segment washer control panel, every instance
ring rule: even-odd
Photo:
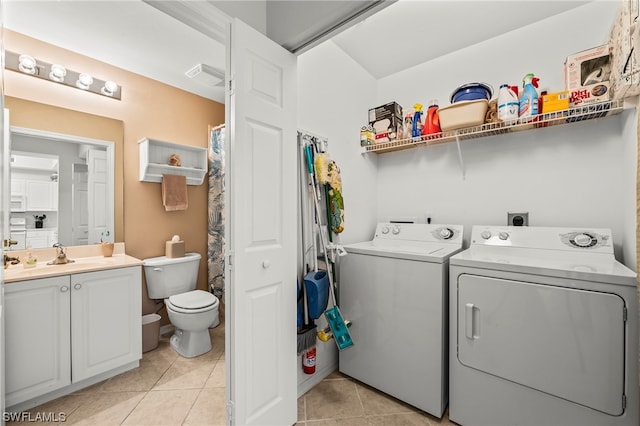
[[[463,229],[462,225],[430,224],[400,223],[378,223],[374,239],[418,241],[429,242],[435,242],[439,241],[460,243],[462,240]]]

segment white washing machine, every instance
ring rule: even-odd
[[[638,316],[636,274],[614,259],[611,231],[604,229],[473,226],[469,249],[450,258],[450,384],[449,419],[463,425],[638,425]]]
[[[437,417],[442,416],[448,400],[447,377],[448,301],[448,258],[462,249],[463,226],[457,225],[408,224],[379,223],[373,240],[344,246],[348,254],[340,258],[339,303],[342,316],[353,323],[349,332],[355,344],[339,353],[339,371]]]

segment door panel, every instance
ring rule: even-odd
[[[6,404],[10,406],[69,385],[71,381],[70,348],[70,282],[68,276],[63,276],[19,282],[5,286],[6,299],[5,303],[7,323],[6,332],[6,362],[9,367],[6,372]]]
[[[108,194],[108,164],[107,153],[101,150],[89,149],[87,153],[88,173],[87,198],[88,198],[88,222],[89,238],[88,243],[91,244],[102,242],[102,235],[106,235],[106,232],[113,233],[113,229],[108,229],[110,223],[112,223],[112,214],[107,207],[106,202]]]
[[[227,138],[225,146],[229,167],[226,177],[226,191],[228,257],[226,275],[228,279],[227,308],[227,394],[230,410],[229,423],[247,425],[283,425],[296,423],[296,215],[296,131],[295,111],[296,57],[240,21],[234,20],[230,27],[227,65],[231,88],[227,93]]]
[[[625,328],[623,299],[613,294],[536,284],[482,276],[462,275],[458,279],[458,301],[457,305],[458,327],[458,359],[464,365],[612,415],[623,414]]]

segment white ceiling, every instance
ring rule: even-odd
[[[316,34],[325,32],[345,14],[349,15],[378,2],[373,10],[363,13],[364,21],[351,20],[327,36],[373,76],[380,78],[410,67],[584,4],[589,1],[549,1],[523,0],[501,1],[473,0],[466,1],[404,0],[396,2],[310,1],[300,0],[289,2],[265,0],[248,2],[209,1],[187,2],[151,2],[155,7],[138,0],[118,1],[31,1],[5,0],[4,23],[7,28],[217,101],[224,102],[224,89],[221,84],[213,87],[185,76],[185,72],[198,64],[205,64],[224,71],[224,46],[216,35],[206,29],[220,26],[219,18],[213,19],[213,10],[225,10],[218,16],[236,15],[292,51]],[[181,17],[173,7],[174,18],[159,10],[163,4],[183,7]],[[200,7],[206,12],[194,16]],[[354,3],[363,3],[354,8]]]

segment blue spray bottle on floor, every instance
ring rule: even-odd
[[[538,98],[539,96],[537,90],[539,79],[535,77],[533,73],[529,73],[523,77],[523,92],[519,101],[519,117],[532,117],[538,114]]]

